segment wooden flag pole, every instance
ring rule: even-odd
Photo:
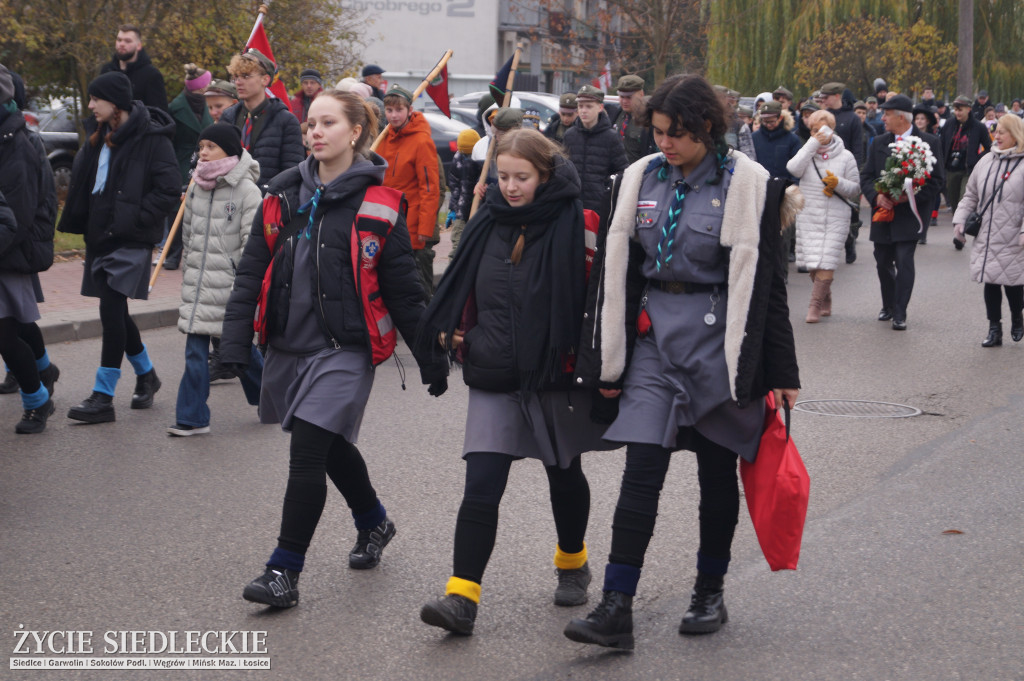
[[[161,271],[175,236],[183,220],[185,205],[185,201],[188,194],[195,182],[193,178],[190,182],[183,196],[174,221],[165,241],[165,244],[151,277],[149,284],[149,291],[153,290],[157,278]]]
[[[486,179],[489,171],[489,167],[496,143],[495,135],[492,135],[488,147],[488,151],[481,170],[480,179],[474,190],[474,196],[469,217],[472,218],[477,211],[481,201],[481,197],[476,188],[482,187],[486,190]],[[514,54],[511,68],[507,82],[501,108],[507,108],[511,102],[514,79],[521,53],[522,48],[522,44],[517,44]]]
[[[437,64],[417,87],[414,92],[412,98],[414,102],[430,84],[433,79],[439,74],[453,55],[453,51],[448,49]],[[383,140],[391,124],[387,124],[371,145],[370,150],[375,151]]]

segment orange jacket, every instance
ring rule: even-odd
[[[419,240],[416,235],[421,235],[429,239],[433,236],[438,214],[438,185],[439,181],[438,158],[428,122],[419,111],[411,111],[408,123],[397,131],[390,128],[376,151],[388,164],[383,185],[404,192],[408,203],[408,214],[406,218],[413,249],[418,250],[423,248],[425,242]]]

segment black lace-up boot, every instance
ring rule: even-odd
[[[724,576],[698,573],[695,584],[691,593],[691,600],[689,608],[684,615],[679,628],[680,634],[699,634],[716,632],[729,620],[724,602],[723,586]]]
[[[563,632],[569,640],[625,650],[632,650],[634,646],[632,611],[632,596],[616,591],[604,591],[602,600],[592,612],[583,619],[572,619]]]

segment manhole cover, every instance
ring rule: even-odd
[[[794,407],[795,410],[814,414],[860,418],[903,418],[916,416],[922,414],[922,410],[906,405],[883,402],[859,400],[808,400],[806,401],[798,401]]]

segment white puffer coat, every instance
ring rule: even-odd
[[[182,302],[179,308],[178,329],[184,333],[221,337],[225,309],[232,289],[235,273],[262,197],[256,182],[260,172],[259,163],[244,149],[238,164],[225,175],[219,178],[213,190],[205,190],[194,183],[189,190],[182,226],[183,260]]]
[[[860,196],[859,173],[855,157],[850,151],[845,149],[842,139],[833,133],[831,142],[824,147],[812,136],[787,164],[787,170],[797,179],[805,201],[804,209],[796,218],[796,263],[809,269],[835,270],[845,256],[845,243],[849,230],[851,208],[841,197],[857,202]],[[825,187],[821,178],[826,176],[828,170],[839,178],[834,195],[829,198],[823,191]]]
[[[953,219],[955,225],[963,225],[972,211],[979,210],[987,204],[995,188],[1000,186],[1004,174],[1012,169],[1011,174],[983,215],[981,228],[973,243],[970,258],[970,274],[973,281],[1000,285],[1015,286],[1024,284],[1024,250],[1018,244],[1024,221],[1024,152],[1016,152],[1011,149],[1004,153],[994,149],[980,159],[970,175],[964,196],[959,203]]]

